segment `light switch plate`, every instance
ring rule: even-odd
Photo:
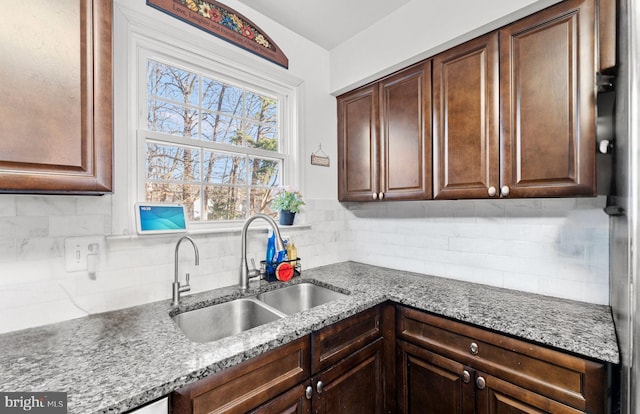
[[[65,239],[65,268],[67,272],[83,271],[87,269],[87,256],[90,254],[100,254],[104,238],[97,236],[92,237],[87,237],[69,238]]]

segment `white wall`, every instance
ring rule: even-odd
[[[466,0],[430,2],[419,0],[413,0],[406,5],[350,39],[331,50],[330,91],[336,95],[371,81],[424,58],[434,55],[455,45],[497,28],[560,1],[561,0],[484,0],[480,1]]]

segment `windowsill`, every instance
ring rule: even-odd
[[[178,233],[146,234],[142,235],[138,234],[114,235],[108,235],[104,238],[108,241],[138,240],[147,239],[174,238],[186,235],[193,236],[215,234],[240,234],[242,230],[242,227],[233,226],[235,227],[224,227],[205,229],[196,229],[185,232]],[[296,224],[288,226],[278,226],[282,234],[288,230],[305,230],[313,228],[311,224]],[[264,225],[258,225],[249,227],[248,231],[252,232],[257,231],[262,231],[266,232],[271,227]]]

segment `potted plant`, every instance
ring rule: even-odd
[[[300,211],[300,207],[306,203],[302,199],[301,193],[289,187],[285,187],[278,190],[274,195],[272,206],[273,209],[280,212],[280,225],[292,225],[296,214]]]

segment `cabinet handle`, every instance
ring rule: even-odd
[[[378,194],[374,192],[372,195],[373,200],[376,200],[378,198]]]
[[[479,351],[479,347],[477,343],[473,342],[470,346],[470,353],[473,355],[477,355]]]
[[[313,389],[310,385],[306,387],[305,394],[306,399],[310,400],[312,397]]]
[[[494,197],[495,196],[497,192],[495,187],[494,186],[490,186],[488,189],[488,194],[490,197]]]
[[[486,380],[482,377],[478,377],[476,380],[476,384],[478,389],[483,390],[486,386]]]
[[[470,382],[471,376],[469,372],[470,371],[464,370],[462,376],[463,381],[466,385],[467,384]]]
[[[384,197],[384,193],[382,192],[380,192],[378,197],[381,201]]]
[[[510,191],[510,188],[507,186],[503,186],[501,189],[501,195],[505,197],[509,195]]]
[[[318,381],[318,383],[316,385],[316,390],[320,395],[323,391],[323,389],[324,385],[322,381]]]

